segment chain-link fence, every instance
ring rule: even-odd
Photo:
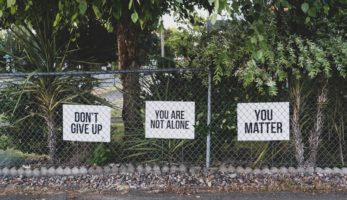
[[[111,163],[149,163],[153,162],[174,164],[181,163],[196,165],[217,165],[224,163],[247,166],[293,166],[304,165],[331,166],[345,166],[346,144],[344,139],[345,105],[346,100],[342,91],[334,91],[328,88],[326,99],[322,101],[322,90],[313,82],[306,87],[299,87],[299,94],[286,84],[280,86],[277,95],[269,95],[255,87],[245,87],[235,78],[223,78],[218,82],[213,81],[211,72],[204,69],[157,69],[153,70],[53,73],[14,74],[1,74],[0,91],[0,166],[17,166],[26,164],[42,166],[57,165],[69,166],[76,165],[103,165]],[[110,133],[110,137],[95,136],[104,131]],[[238,127],[245,136],[242,140]],[[277,136],[283,133],[284,139]],[[72,133],[71,137],[65,136]],[[87,107],[91,105],[99,107]]]

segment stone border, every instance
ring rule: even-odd
[[[208,169],[197,166],[188,167],[182,164],[178,166],[175,165],[171,166],[166,165],[160,166],[156,164],[150,165],[139,165],[135,166],[131,164],[125,164],[121,165],[110,165],[102,167],[87,167],[83,166],[79,167],[50,167],[32,168],[20,167],[18,168],[14,167],[10,168],[6,167],[0,169],[0,176],[23,176],[27,177],[56,176],[70,176],[91,175],[114,174],[122,174],[122,175],[135,173],[146,174],[152,173],[155,174],[161,174],[188,173],[192,175],[197,175],[203,173],[209,174],[218,172],[223,173],[231,173],[236,177],[237,174],[272,175],[278,174],[287,175],[312,175],[315,173],[321,175],[347,175],[347,168],[336,168],[338,167],[330,168],[311,167],[305,168],[284,167],[276,168],[277,167],[252,168],[248,167],[244,168],[240,166],[236,167],[222,164],[220,167],[212,167]]]

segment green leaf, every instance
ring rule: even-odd
[[[96,5],[93,5],[92,8],[97,18],[101,18],[101,13],[99,9]]]
[[[80,0],[79,3],[79,11],[81,15],[84,15],[87,9],[87,4],[86,0]]]
[[[7,6],[8,8],[13,6],[14,4],[15,6],[16,0],[7,0]]]
[[[284,0],[280,1],[280,3],[283,7],[287,7],[287,9],[290,5],[287,0]]]
[[[133,0],[130,0],[128,6],[129,11],[132,7],[133,5]]]
[[[16,13],[17,10],[15,6],[11,6],[13,7],[10,7],[10,12],[12,15]]]
[[[56,27],[60,21],[61,19],[60,13],[58,13],[55,18],[54,23],[53,21],[53,26]]]
[[[306,24],[310,22],[311,20],[312,19],[308,16],[307,18],[306,16],[305,22]]]
[[[108,32],[113,32],[114,30],[114,29],[111,23],[109,22],[108,21],[105,25],[106,28]]]
[[[258,50],[256,53],[256,59],[261,60],[263,57],[263,51],[262,50]]]
[[[210,20],[212,24],[215,24],[217,20],[217,13],[215,13],[210,16]]]
[[[330,7],[327,5],[326,5],[322,8],[324,9],[324,12],[327,16],[329,13]]]
[[[219,0],[215,0],[214,4],[214,8],[217,13],[219,10],[219,8],[220,4],[218,3],[220,3]]]
[[[132,13],[131,18],[134,23],[136,23],[138,19],[138,13],[135,11],[136,12]]]
[[[144,28],[144,21],[140,19],[141,20],[139,20],[142,31]]]
[[[181,4],[183,3],[183,0],[177,0],[175,1]]]
[[[313,7],[311,7],[308,11],[308,15],[311,17],[315,17],[316,15],[316,9]]]
[[[251,42],[252,44],[256,44],[257,42],[257,38],[253,36],[252,38],[251,36]]]
[[[3,12],[4,11],[0,10],[0,19],[3,15]]]
[[[307,13],[307,12],[309,8],[309,4],[305,2],[305,4],[304,2],[301,6],[301,10],[305,13]]]

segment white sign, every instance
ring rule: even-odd
[[[289,140],[289,102],[274,102],[270,103],[237,103],[237,115],[238,137],[238,141],[266,141],[285,140]]]
[[[110,142],[110,131],[111,113],[111,109],[106,106],[82,105],[63,105],[63,140],[72,141],[95,142]]]
[[[176,139],[194,139],[195,111],[195,102],[156,101],[146,101],[146,117],[145,132],[146,138],[153,138]]]

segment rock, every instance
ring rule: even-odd
[[[114,164],[111,168],[111,172],[112,174],[116,174],[119,173],[119,167],[115,165]]]
[[[32,169],[28,168],[24,170],[24,175],[27,177],[32,177],[33,176],[33,172]]]
[[[178,170],[178,168],[174,165],[173,164],[170,168],[170,173],[176,173]]]
[[[196,175],[200,174],[201,170],[201,167],[197,166],[193,166],[189,168],[189,172],[192,176],[196,176]]]
[[[319,174],[324,174],[324,170],[322,168],[318,167],[316,167],[315,170],[316,173]]]
[[[231,177],[232,179],[237,177],[237,174],[235,173],[233,173],[229,175],[230,179]]]
[[[298,166],[297,171],[299,174],[304,174],[305,173],[305,169],[303,167],[299,167]]]
[[[18,175],[16,167],[12,167],[9,171],[9,175],[13,176],[17,176]]]
[[[211,174],[218,172],[218,167],[210,167],[209,169],[208,167],[208,172],[213,173]]]
[[[152,173],[152,167],[150,165],[146,165],[145,168],[145,172],[148,173]]]
[[[106,174],[110,174],[111,172],[111,168],[108,166],[104,166],[102,169],[102,171]]]
[[[335,167],[334,166],[333,171],[334,174],[343,175],[342,170],[339,168]]]
[[[86,175],[88,172],[87,168],[85,166],[81,166],[83,167],[80,167],[79,172],[80,175]]]
[[[72,173],[71,169],[69,167],[65,167],[63,171],[63,174],[67,176],[70,176]]]
[[[17,168],[17,172],[18,176],[24,176],[25,175],[25,171],[21,166],[18,170]]]
[[[121,194],[125,194],[129,192],[130,188],[129,185],[123,184],[119,184],[121,185],[117,185],[116,188],[117,192],[120,192]]]
[[[305,168],[305,173],[309,175],[313,175],[314,173],[314,168],[312,167],[309,167]]]
[[[262,173],[262,172],[259,168],[255,168],[253,171],[253,174],[257,175]]]
[[[245,173],[245,171],[243,167],[239,166],[236,168],[236,173],[241,174]]]
[[[244,173],[249,174],[253,172],[252,168],[248,167],[246,167],[244,171]]]
[[[170,169],[167,165],[164,165],[162,168],[162,173],[166,173],[164,174],[169,173]]]
[[[2,169],[2,172],[3,176],[9,176],[10,174],[10,170],[6,167]]]
[[[180,164],[179,169],[180,172],[182,173],[186,173],[187,172],[187,168],[184,164]]]
[[[275,174],[279,173],[279,172],[278,168],[274,167],[270,167],[272,168],[270,170],[271,174]]]
[[[161,174],[161,170],[159,166],[160,165],[155,164],[153,167],[153,170],[154,174]]]
[[[208,180],[207,179],[206,183],[208,187],[211,187],[212,186],[212,182]]]
[[[268,167],[264,167],[262,170],[262,174],[267,175],[271,174],[271,172],[269,168]]]
[[[60,176],[64,175],[64,171],[62,167],[59,166],[56,170],[56,174]]]
[[[144,172],[144,168],[143,168],[142,164],[140,164],[136,167],[136,171],[141,174],[142,173]]]
[[[228,172],[230,173],[234,173],[236,170],[234,166],[230,165],[228,167]]]
[[[40,177],[41,175],[41,171],[37,168],[36,167],[33,171],[33,176],[36,177]]]
[[[135,172],[135,167],[130,163],[129,165],[128,163],[127,169],[128,173],[132,174],[133,173]]]
[[[296,168],[293,167],[289,167],[288,169],[288,173],[292,175],[298,174],[297,173],[297,172]]]
[[[346,175],[347,175],[347,168],[345,167],[344,167],[341,169],[343,174]]]
[[[50,167],[47,172],[48,177],[49,176],[53,176],[57,175],[56,170],[54,167]]]
[[[219,168],[219,172],[223,173],[227,173],[228,171],[228,169],[226,165],[224,164],[222,164]]]
[[[76,166],[71,169],[71,174],[74,175],[79,175],[80,173],[78,167],[76,167]]]
[[[40,170],[41,176],[47,176],[48,174],[48,169],[45,167],[41,167]]]
[[[103,171],[102,167],[98,166],[95,168],[95,172],[97,175],[101,175],[103,172]]]
[[[330,174],[334,173],[332,172],[334,171],[330,168],[326,167],[325,169],[324,167],[324,173],[329,175]]]
[[[127,171],[127,167],[125,165],[121,165],[119,168],[119,173],[123,175],[129,173]]]
[[[283,174],[288,174],[288,169],[285,167],[281,167],[279,170],[280,173]]]
[[[96,171],[94,167],[90,167],[88,170],[88,174],[93,175],[97,174],[96,173]]]

